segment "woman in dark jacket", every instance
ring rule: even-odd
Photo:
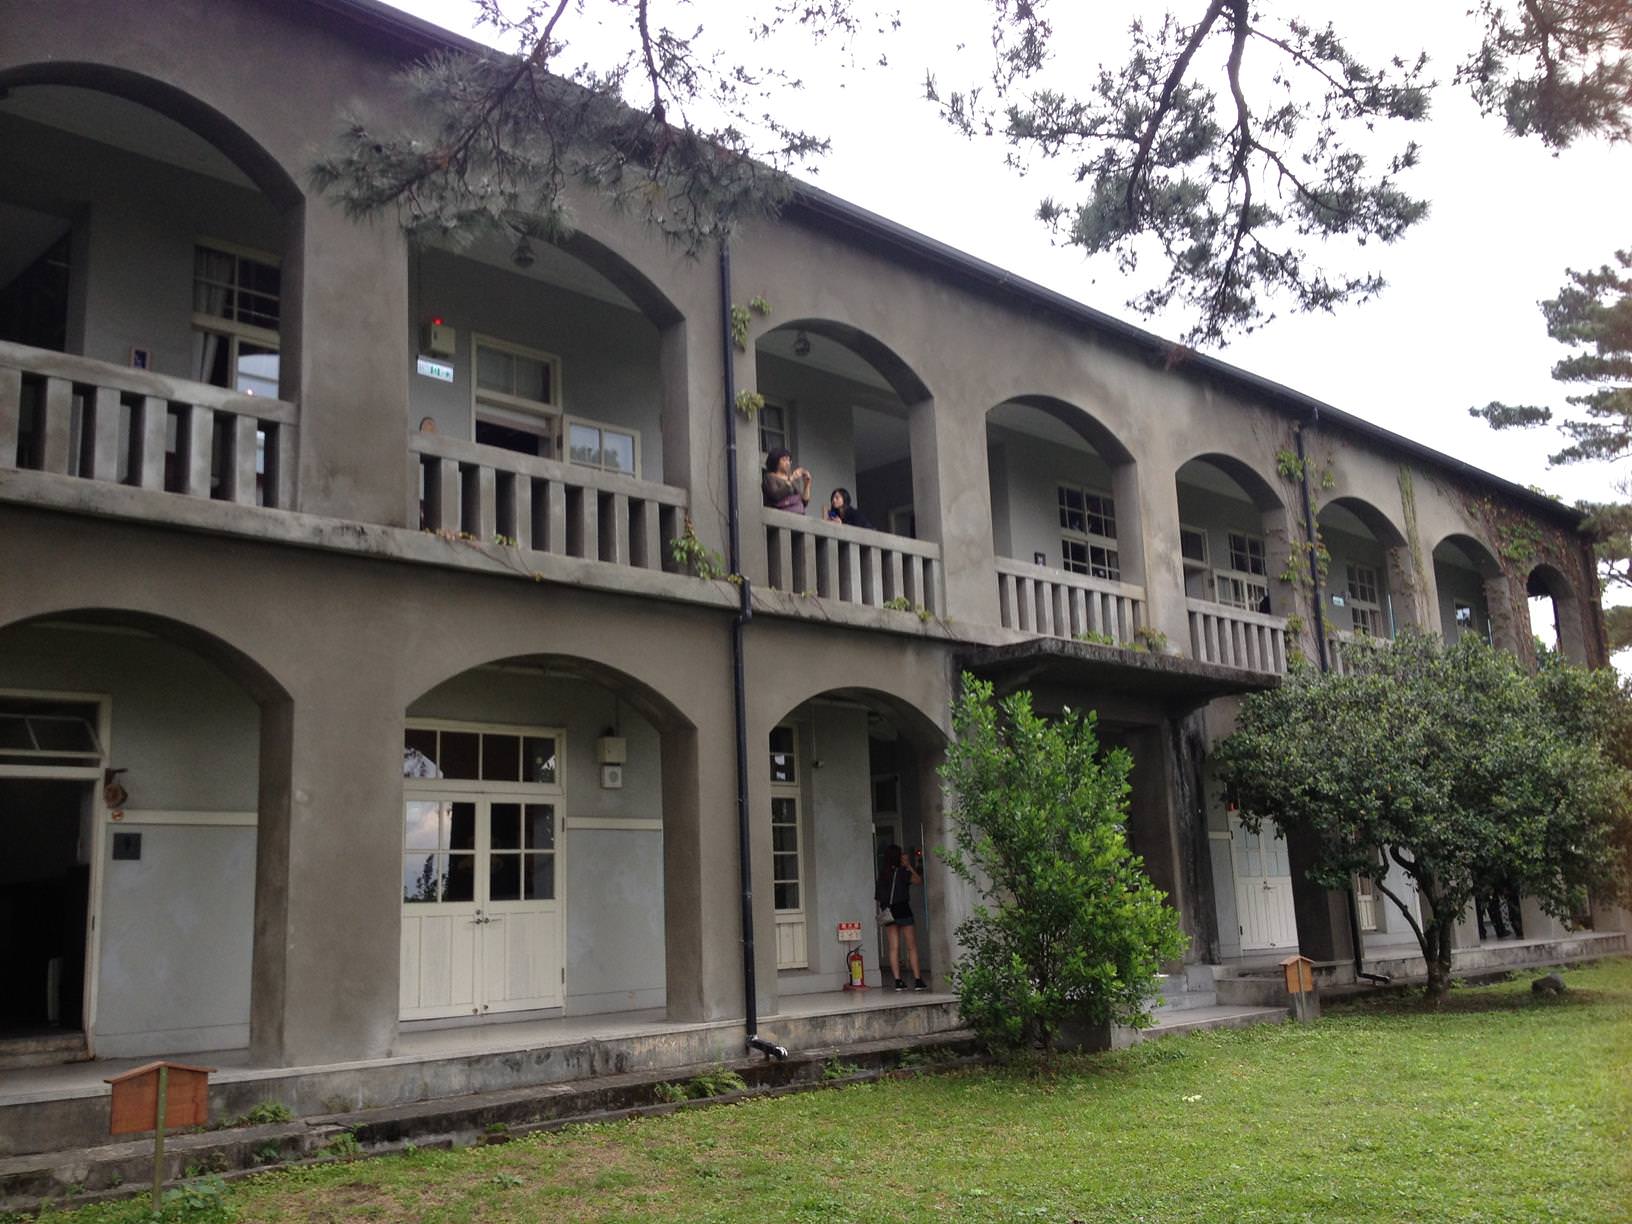
[[[883,926],[887,934],[887,947],[895,989],[900,992],[907,988],[900,972],[900,945],[904,934],[910,966],[914,977],[913,990],[926,991],[930,988],[921,975],[914,916],[910,902],[910,887],[915,884],[922,884],[922,876],[912,865],[907,854],[900,846],[892,844],[886,849],[875,891],[881,921],[887,912],[891,920]]]
[[[872,529],[873,525],[856,506],[853,497],[847,489],[835,488],[830,495],[829,505],[824,516],[828,520],[859,528]]]

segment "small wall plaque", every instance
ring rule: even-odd
[[[117,860],[137,861],[141,859],[142,834],[138,832],[115,832],[112,837],[112,860]]]

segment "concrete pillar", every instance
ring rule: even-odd
[[[322,199],[312,198],[291,213],[285,247],[280,395],[299,407],[297,505],[303,512],[385,525],[408,526],[408,467],[405,461],[411,356],[408,343],[408,264],[406,243],[399,227],[388,218],[357,224]]]
[[[1179,829],[1180,817],[1175,805],[1176,793],[1166,727],[1139,727],[1104,737],[1108,741],[1126,746],[1133,757],[1128,827],[1132,849],[1143,858],[1146,873],[1154,885],[1166,894],[1167,904],[1179,912],[1184,933],[1191,938],[1191,952],[1184,959],[1193,960],[1199,930],[1183,838]]]
[[[1312,836],[1295,830],[1287,835],[1289,864],[1292,872],[1295,917],[1298,929],[1299,951],[1317,962],[1337,962],[1352,966],[1354,947],[1347,891],[1323,888],[1308,877],[1315,860]]]
[[[1432,573],[1426,570],[1419,571],[1415,561],[1412,547],[1408,544],[1384,546],[1387,587],[1396,631],[1410,626],[1424,632],[1435,632],[1438,626],[1436,589]]]
[[[1483,589],[1491,630],[1491,642],[1496,648],[1519,654],[1525,657],[1521,647],[1530,631],[1527,621],[1522,621],[1513,597],[1511,583],[1506,575],[1500,574],[1484,579]]]
[[[924,400],[908,409],[915,507],[920,538],[937,541],[941,545],[945,606],[942,613],[956,622],[991,626],[999,623],[984,407],[944,400]]]
[[[298,1065],[387,1056],[397,1032],[401,917],[401,706],[387,678],[375,679],[367,669],[346,670],[339,657],[313,667],[311,687],[263,710],[251,1003],[251,1055],[261,1065]],[[332,683],[333,676],[345,673],[345,684]]]
[[[980,900],[974,887],[954,874],[936,850],[956,844],[950,808],[951,798],[942,787],[939,769],[945,758],[944,750],[914,746],[912,755],[916,763],[918,803],[925,860],[925,894],[927,911],[927,945],[923,951],[934,990],[951,991],[951,970],[963,951],[956,930]]]
[[[719,706],[695,727],[663,732],[663,836],[667,1015],[670,1020],[695,1022],[743,1015],[742,969],[736,843],[734,741],[727,689],[710,704]]]
[[[1146,592],[1147,624],[1167,637],[1170,649],[1188,655],[1190,637],[1181,548],[1177,485],[1172,473],[1136,473],[1136,464],[1124,464],[1112,473],[1119,517],[1119,540],[1129,541],[1120,548],[1126,581],[1143,582]],[[1142,544],[1143,556],[1130,562],[1130,555]],[[1130,523],[1127,506],[1138,511]]]

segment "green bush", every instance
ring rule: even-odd
[[[951,868],[983,898],[957,932],[965,952],[952,971],[963,1017],[991,1044],[1052,1050],[1062,1024],[1146,1024],[1160,965],[1181,956],[1185,945],[1177,915],[1150,881],[1125,839],[1131,758],[1123,749],[1101,754],[1092,712],[1049,719],[1034,713],[1030,693],[1019,692],[996,702],[991,684],[967,675],[952,714],[956,736],[941,772],[949,792],[957,847],[945,853]]]

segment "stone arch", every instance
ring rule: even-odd
[[[605,916],[594,908],[595,896],[566,884],[563,979],[572,995],[563,994],[563,1005],[604,1011],[631,1006],[610,1001],[652,995],[637,1006],[663,1006],[671,1020],[702,1019],[708,1006],[702,972],[705,936],[696,872],[705,855],[698,727],[677,702],[651,682],[605,659],[545,651],[494,656],[491,649],[457,660],[441,659],[433,672],[415,678],[404,690],[415,694],[404,706],[404,718],[454,719],[476,724],[528,724],[543,720],[531,712],[555,709],[566,732],[564,773],[567,810],[593,801],[599,813],[612,793],[596,787],[592,743],[612,726],[628,737],[631,796],[613,795],[613,815],[651,816],[645,809],[623,813],[623,807],[655,800],[662,825],[653,846],[634,833],[620,834],[639,843],[615,865],[630,878],[611,882],[639,897],[661,896],[661,907],[645,915],[625,914],[626,921],[612,933],[596,926]],[[593,959],[580,954],[594,928],[597,944],[633,940],[624,958],[600,949],[607,962],[618,961],[636,975],[604,989],[582,985],[587,974],[604,987]],[[568,878],[599,858],[590,843],[611,836],[588,827],[564,833]],[[658,756],[656,787],[634,784],[635,770],[650,767],[640,759],[650,752],[654,731]],[[661,948],[662,966],[641,977],[635,967],[655,946]],[[612,698],[606,711],[595,704],[595,691]],[[662,981],[659,1000],[648,977]]]
[[[1174,472],[1180,527],[1180,554],[1187,598],[1223,604],[1241,610],[1286,616],[1294,612],[1295,589],[1275,579],[1286,571],[1298,532],[1289,523],[1286,505],[1279,491],[1251,463],[1228,453],[1210,451],[1196,454],[1179,465]],[[1193,640],[1198,641],[1199,626],[1192,629]]]
[[[78,61],[52,61],[23,64],[0,69],[0,89],[34,85],[57,85],[83,88],[118,96],[147,107],[190,129],[225,154],[282,212],[300,208],[306,197],[294,175],[267,148],[234,120],[177,85],[116,65]]]
[[[123,826],[145,838],[150,883],[134,887],[107,865],[113,826],[104,807],[93,805],[92,872],[87,901],[99,918],[91,935],[89,961],[99,982],[92,1051],[107,1056],[187,1051],[204,1042],[248,1045],[275,1056],[281,1038],[280,1001],[286,950],[280,917],[287,907],[287,838],[293,798],[289,764],[294,704],[289,688],[247,649],[212,630],[162,614],[132,608],[68,606],[43,610],[36,607],[0,626],[0,686],[13,688],[17,677],[34,677],[23,689],[92,694],[106,702],[112,738],[103,744],[105,766],[122,770],[132,816],[179,811],[254,812],[253,830],[242,820],[186,824],[158,818]],[[164,889],[198,887],[198,900],[189,906],[163,903]]]
[[[820,514],[832,489],[846,489],[872,529],[932,541],[939,539],[939,507],[932,449],[934,401],[931,390],[910,364],[878,336],[843,320],[804,315],[780,322],[756,335],[738,380],[765,397],[750,455],[760,458],[781,447],[792,451],[797,464],[812,472],[812,514]],[[743,462],[744,476],[760,484],[761,462]],[[773,573],[773,586],[789,590],[790,576]]]
[[[1000,616],[1007,627],[1030,628],[1045,623],[1015,584],[1050,581],[1046,574],[1035,573],[1039,553],[1046,570],[1141,586],[1146,580],[1145,538],[1139,469],[1135,454],[1121,436],[1096,413],[1053,395],[1028,393],[1010,397],[988,408],[985,417],[991,492],[993,552],[998,557]],[[1110,496],[1110,516],[1102,501],[1091,507],[1087,500],[1097,494]],[[1082,506],[1060,505],[1060,497],[1082,497]],[[1105,539],[1108,525],[1113,549]],[[1062,524],[1061,515],[1074,516]]]
[[[867,685],[820,687],[808,684],[799,699],[783,708],[782,696],[766,709],[779,711],[750,742],[756,894],[765,898],[756,919],[767,954],[761,964],[780,995],[830,987],[843,971],[844,950],[829,939],[835,921],[863,922],[863,953],[872,983],[888,986],[891,974],[883,959],[885,939],[873,920],[873,891],[880,867],[879,850],[887,842],[922,850],[924,884],[911,886],[922,975],[941,985],[950,967],[961,890],[934,852],[951,841],[937,774],[948,738],[935,718],[910,698]],[[910,956],[899,948],[901,976],[911,983]],[[786,752],[791,752],[796,776],[788,778]],[[771,769],[761,767],[769,749]]]
[[[1426,565],[1426,558],[1417,558],[1401,527],[1388,515],[1367,499],[1342,495],[1322,505],[1316,518],[1320,539],[1330,558],[1326,582],[1320,586],[1322,619],[1331,643],[1352,631],[1390,638],[1405,624],[1425,629],[1420,598],[1419,565]]]
[[[1465,633],[1472,631],[1498,647],[1514,651],[1520,648],[1510,582],[1497,556],[1486,542],[1465,532],[1449,532],[1436,542],[1430,553],[1438,605],[1432,620],[1448,642]]]
[[[1585,621],[1585,604],[1567,577],[1553,565],[1544,562],[1533,566],[1526,578],[1525,592],[1530,606],[1532,623],[1545,605],[1541,601],[1549,601],[1556,648],[1567,662],[1585,666],[1589,661]]]

